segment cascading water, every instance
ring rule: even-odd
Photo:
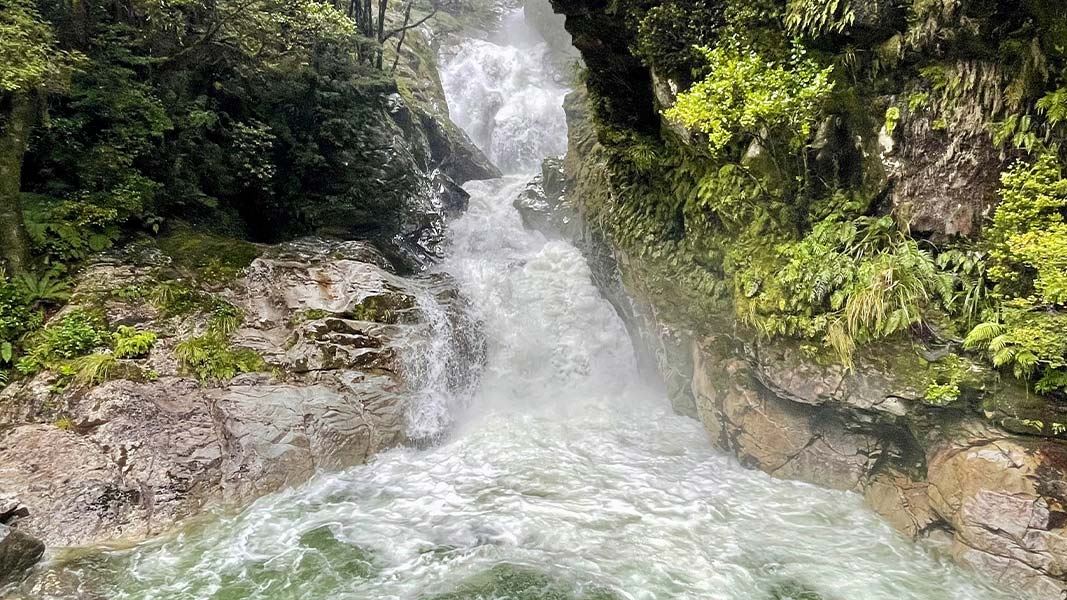
[[[132,549],[92,555],[55,572],[103,582],[107,599],[395,599],[446,598],[561,598],[795,600],[992,600],[1018,598],[982,584],[929,549],[902,539],[863,507],[857,496],[779,480],[745,469],[712,449],[699,423],[671,413],[666,401],[639,384],[625,329],[591,283],[590,271],[575,247],[524,230],[511,203],[526,179],[513,176],[470,184],[471,209],[452,226],[452,249],[441,268],[460,281],[489,337],[488,365],[467,409],[442,417],[440,406],[459,411],[455,404],[435,404],[420,423],[433,430],[454,421],[450,434],[435,448],[387,451],[365,466],[320,477],[299,488],[264,498],[236,516],[218,517]],[[525,30],[522,48],[490,41],[467,41],[443,72],[454,114],[511,173],[531,167],[535,158],[560,151],[563,137],[560,89],[549,80],[540,52]]]

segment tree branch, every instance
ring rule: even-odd
[[[384,35],[383,42],[398,34],[403,34],[408,30],[416,28],[420,26],[436,15],[437,11],[436,7],[428,14],[414,23],[408,24],[408,17],[412,3],[409,3],[404,26],[389,31]]]

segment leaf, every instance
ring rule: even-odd
[[[112,246],[112,241],[108,236],[101,234],[93,234],[88,239],[88,244],[90,249],[95,252],[99,252]]]
[[[13,357],[13,347],[11,343],[4,341],[0,346],[0,358],[6,363],[10,363]]]

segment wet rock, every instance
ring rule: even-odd
[[[928,472],[930,505],[954,530],[954,555],[986,572],[989,566],[1001,567],[989,572],[999,579],[1045,597],[1054,597],[1067,588],[1067,532],[1064,508],[1067,502],[1063,481],[1067,480],[1067,449],[1057,444],[1013,438],[980,422],[967,424],[930,449]]]
[[[213,416],[218,424],[220,446],[224,455],[221,466],[223,498],[229,501],[240,501],[256,497],[306,480],[318,469],[336,469],[360,463],[375,452],[403,441],[401,401],[399,395],[388,391],[397,384],[392,378],[368,375],[348,382],[345,387],[330,385],[326,381],[313,385],[254,385],[232,386],[211,392]]]
[[[876,436],[845,431],[833,420],[811,406],[780,398],[760,387],[748,363],[722,352],[721,345],[705,340],[693,346],[693,390],[700,418],[711,433],[716,444],[736,454],[744,464],[782,478],[804,480],[835,489],[856,490],[863,486],[883,443]]]
[[[918,117],[902,126],[901,142],[895,153],[884,158],[892,185],[890,197],[894,214],[902,215],[913,233],[930,235],[937,239],[946,239],[956,235],[972,236],[977,233],[983,219],[989,215],[998,198],[1000,182],[999,175],[1010,162],[1012,157],[1003,157],[985,132],[972,133],[935,131],[928,118]]]
[[[226,381],[198,381],[177,375],[175,348],[181,341],[204,331],[206,315],[192,314],[148,322],[163,335],[147,358],[128,361],[133,365],[174,365],[158,377],[112,380],[93,386],[54,386],[46,373],[3,391],[11,400],[0,415],[0,479],[3,483],[0,516],[18,515],[20,529],[52,545],[79,545],[154,535],[211,505],[242,505],[265,493],[301,483],[318,471],[340,469],[364,462],[374,453],[406,442],[405,416],[417,388],[426,383],[413,358],[434,334],[450,341],[436,359],[444,366],[441,385],[460,389],[474,381],[485,354],[478,324],[467,317],[468,304],[449,277],[438,275],[410,279],[397,275],[391,263],[372,244],[306,239],[266,249],[239,278],[228,283],[221,294],[243,312],[243,322],[230,336],[230,345],[256,350],[273,373],[245,373]]]
[[[916,481],[902,472],[892,469],[875,475],[864,491],[865,500],[872,509],[884,518],[896,529],[913,538],[920,536],[939,518],[930,505],[928,494],[929,484],[924,481]]]
[[[579,217],[576,209],[568,203],[565,196],[566,187],[563,171],[562,161],[558,159],[546,159],[542,164],[542,170],[512,204],[520,213],[525,227],[551,237],[559,237],[570,240],[576,239],[581,235]]]
[[[44,544],[35,538],[20,531],[4,525],[0,525],[0,585],[14,579],[37,563],[43,555],[45,548]]]

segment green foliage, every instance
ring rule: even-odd
[[[0,0],[0,92],[30,91],[40,87],[59,87],[79,58],[60,48],[51,26],[44,21],[31,0]]]
[[[960,394],[960,390],[958,385],[954,383],[943,384],[933,383],[925,389],[923,399],[924,403],[935,406],[945,406],[954,402],[959,399]]]
[[[67,360],[86,355],[94,349],[105,345],[108,338],[105,325],[101,318],[82,309],[76,309],[32,335],[27,346],[26,353],[17,363],[18,370],[24,374],[31,374],[43,368],[51,368]]]
[[[855,20],[855,13],[849,0],[789,0],[786,9],[785,23],[790,32],[815,37],[832,33],[842,33],[852,25]]]
[[[19,293],[25,301],[32,306],[61,304],[70,298],[70,285],[68,281],[56,279],[51,272],[40,276],[32,273],[22,273],[15,277],[15,282]]]
[[[1038,293],[1043,289],[1053,295],[1042,298],[1042,302],[1054,304],[1063,302],[1063,264],[1066,241],[1064,228],[1067,211],[1067,179],[1063,179],[1057,157],[1047,152],[1032,164],[1018,163],[1002,175],[1001,201],[994,214],[993,222],[986,235],[991,245],[990,256],[990,276],[996,283],[1001,294],[1025,298],[1035,291],[1035,279]]]
[[[968,328],[977,324],[993,307],[993,299],[990,292],[992,286],[988,274],[988,254],[980,250],[953,248],[942,252],[937,258],[938,267],[950,274],[954,281],[954,294],[949,306],[955,315],[960,317]]]
[[[41,312],[33,309],[23,293],[15,283],[4,275],[0,274],[0,346],[0,357],[4,363],[11,363],[14,353],[14,348],[23,335],[40,327],[43,320]]]
[[[115,358],[136,358],[146,356],[158,339],[156,332],[144,331],[128,326],[119,326],[117,330],[113,335],[114,353]]]
[[[231,346],[230,336],[244,318],[239,308],[219,300],[215,300],[212,306],[206,332],[177,344],[175,348],[175,355],[184,371],[195,376],[202,381],[224,381],[232,378],[241,373],[262,371],[266,370],[267,365],[259,354],[250,349]]]
[[[90,386],[105,382],[111,378],[119,363],[114,355],[109,353],[95,353],[86,356],[80,357],[72,361],[70,365],[74,373],[73,380],[78,385]]]
[[[380,229],[387,238],[397,226],[401,203],[415,187],[414,164],[396,158],[395,145],[399,131],[388,115],[387,95],[396,89],[393,80],[367,64],[367,45],[352,21],[330,4],[316,0],[285,1],[191,0],[171,3],[141,2],[116,10],[101,4],[47,6],[43,15],[31,15],[50,34],[52,21],[85,55],[65,94],[50,98],[47,119],[41,119],[25,161],[23,184],[28,228],[37,252],[49,262],[71,262],[115,244],[133,229],[156,232],[172,217],[246,237],[272,240],[306,233],[321,227]],[[230,278],[229,255],[221,255],[212,277]],[[27,60],[0,60],[3,66],[33,63]],[[58,60],[64,54],[53,47],[46,55]],[[24,0],[4,0],[14,7],[28,7]],[[0,28],[10,14],[4,8]]]
[[[784,140],[787,147],[794,151],[799,150],[808,139],[822,107],[833,88],[830,68],[824,68],[808,57],[800,46],[795,46],[787,61],[769,61],[754,50],[722,47],[703,49],[711,74],[678,97],[676,104],[664,113],[668,118],[690,129],[707,135],[709,150],[716,155],[741,137],[758,138],[765,147],[773,141]]]
[[[899,107],[893,106],[887,109],[885,114],[884,127],[887,134],[892,137],[901,118],[901,112]]]
[[[720,8],[717,4],[690,0],[673,0],[651,8],[639,22],[636,49],[638,55],[661,74],[686,82],[690,80],[691,74],[704,65],[704,55],[697,47],[705,45],[713,38],[715,26],[721,24]]]
[[[738,317],[766,336],[782,335],[821,340],[839,359],[848,364],[857,345],[893,336],[923,322],[926,310],[951,302],[952,279],[939,270],[931,254],[895,229],[892,218],[863,218],[852,221],[825,220],[815,225],[811,233],[798,242],[787,241],[779,244],[772,254],[759,258],[746,249],[747,258],[738,257],[735,298]]]
[[[264,371],[267,366],[261,356],[253,350],[231,346],[228,337],[218,331],[212,330],[203,335],[191,338],[180,343],[175,348],[175,355],[184,371],[195,376],[202,381],[223,381],[231,379],[241,373]]]
[[[158,282],[149,292],[148,296],[150,301],[161,313],[165,317],[171,317],[185,315],[201,310],[210,300],[209,296],[192,287],[189,283],[181,279],[169,279]]]
[[[999,312],[999,320],[978,324],[965,339],[965,347],[983,351],[996,367],[1008,367],[1017,378],[1028,379],[1035,375],[1039,377],[1037,384],[1039,391],[1048,392],[1062,388],[1063,376],[1067,367],[1067,314],[1047,311],[1036,307],[1027,299],[1013,299],[1003,303]]]

